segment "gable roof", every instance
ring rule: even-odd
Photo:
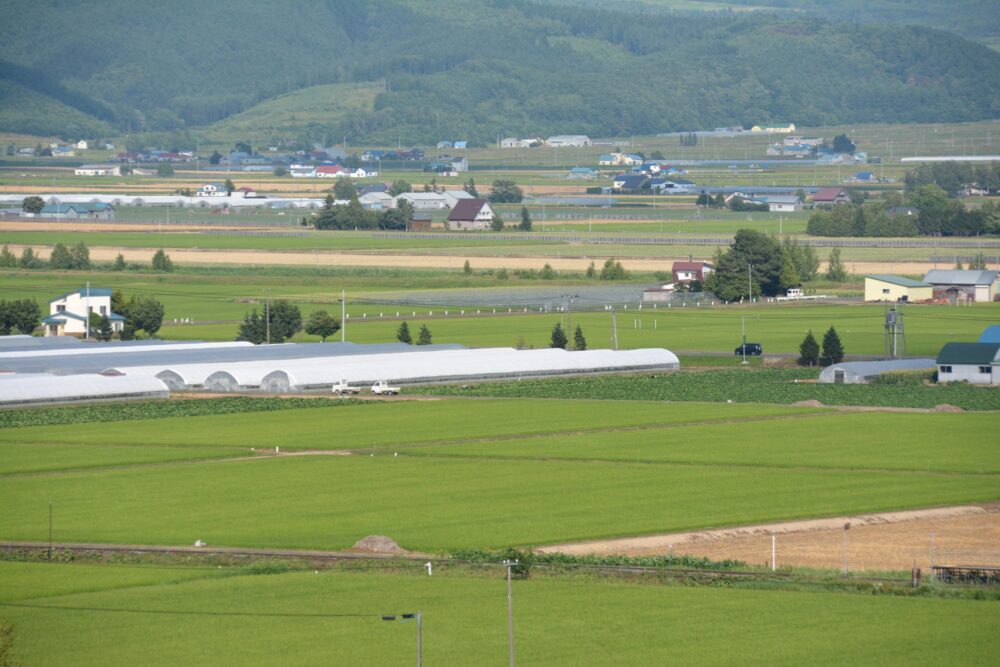
[[[460,199],[451,210],[448,217],[448,221],[468,221],[475,220],[476,217],[487,203],[486,199]]]
[[[991,325],[986,327],[977,342],[984,343],[1000,343],[1000,325]]]
[[[622,183],[621,187],[627,189],[635,189],[640,188],[644,183],[648,181],[647,177],[641,174],[635,175],[625,174],[627,175],[621,175],[615,176],[614,181]]]
[[[833,201],[842,195],[846,197],[846,193],[843,188],[831,187],[822,187],[813,196],[813,201]]]
[[[1000,363],[1000,343],[973,343],[953,342],[945,344],[939,353],[935,363],[940,364],[975,365],[985,365]]]
[[[714,268],[713,265],[707,262],[699,261],[675,261],[672,266],[672,271],[702,271],[705,267],[710,268]]]
[[[932,286],[928,283],[911,279],[900,276],[888,274],[874,274],[870,275],[866,275],[865,278],[905,287],[930,287]]]
[[[990,270],[947,270],[935,269],[928,272],[924,277],[924,281],[936,285],[976,285],[987,286],[992,284],[997,281],[998,272]]]
[[[113,290],[109,288],[90,287],[88,292],[88,287],[81,287],[80,289],[71,291],[49,300],[49,303],[53,303],[64,299],[71,295],[78,294],[85,297],[89,295],[91,297],[111,297]]]

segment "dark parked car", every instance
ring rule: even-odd
[[[758,343],[747,343],[739,346],[735,349],[735,355],[740,356],[748,355],[749,356],[756,355],[758,356],[762,354],[762,346]]]

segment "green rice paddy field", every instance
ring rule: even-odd
[[[127,295],[152,296],[165,304],[165,320],[159,336],[179,340],[235,340],[240,319],[253,308],[262,308],[265,288],[273,299],[288,299],[300,307],[304,317],[320,308],[339,316],[341,287],[348,289],[349,307],[348,340],[360,343],[393,342],[402,318],[415,333],[423,323],[430,328],[436,343],[458,343],[470,346],[548,346],[551,331],[557,320],[568,326],[566,315],[517,313],[508,316],[504,307],[495,315],[490,307],[404,306],[389,303],[408,289],[438,288],[442,302],[456,298],[451,289],[459,287],[487,288],[498,284],[486,275],[466,279],[457,274],[401,271],[355,272],[334,277],[161,275],[117,273],[87,274],[10,272],[0,275],[0,299],[34,298],[45,307],[49,298],[77,288],[89,279],[95,285],[120,289]],[[832,325],[836,327],[848,354],[882,354],[884,310],[882,305],[802,303],[781,305],[677,307],[621,311],[616,316],[620,348],[661,347],[674,350],[729,352],[739,344],[745,318],[748,339],[762,344],[766,353],[794,353],[810,328],[818,338]],[[913,305],[906,310],[907,354],[935,356],[946,341],[975,341],[985,327],[1000,320],[1000,304],[977,304],[972,307]],[[573,313],[572,325],[582,327],[591,348],[610,347],[611,317],[604,311]],[[574,289],[557,283],[548,287],[555,296]],[[190,318],[202,324],[174,324],[173,319]],[[293,341],[319,341],[316,337],[300,334]],[[540,280],[523,286],[546,287]]]
[[[424,665],[505,665],[507,658],[505,585],[501,577],[426,576],[332,572],[250,575],[222,570],[17,563],[0,563],[0,615],[15,623],[15,647],[23,664],[149,665],[205,664],[282,665],[350,664],[412,665],[416,655],[416,629],[413,622],[382,622],[381,615],[421,610]],[[971,601],[823,593],[671,587],[534,578],[513,583],[516,653],[518,664],[563,666],[624,664],[755,665],[819,663],[833,665],[989,664],[999,647],[996,603]]]
[[[1000,499],[1000,452],[982,435],[996,430],[997,415],[864,413],[768,406],[533,400],[451,400],[296,409],[264,413],[13,428],[0,432],[0,503],[7,509],[0,518],[0,539],[46,540],[49,502],[53,507],[56,541],[190,545],[198,538],[212,545],[341,549],[370,534],[388,535],[407,548],[432,552],[538,544],[860,512],[989,501]],[[351,450],[350,455],[250,456],[250,450],[277,447],[289,450]]]

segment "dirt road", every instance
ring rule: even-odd
[[[674,555],[689,555],[718,559],[736,559],[752,564],[769,563],[771,558],[771,532],[775,533],[777,565],[839,569],[844,565],[846,531],[847,562],[850,570],[892,570],[909,569],[914,563],[925,570],[934,558],[934,564],[1000,565],[1000,504],[978,506],[962,506],[780,523],[540,547],[540,552],[577,554],[666,555],[670,549]]]

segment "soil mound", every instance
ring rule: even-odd
[[[392,539],[385,536],[375,535],[371,535],[360,540],[353,545],[352,550],[370,553],[389,554],[403,554],[407,552]]]
[[[813,407],[815,408],[824,407],[824,404],[818,400],[814,399],[808,399],[810,400],[805,400],[794,403],[793,405],[799,407]]]
[[[947,404],[939,404],[934,407],[934,412],[949,413],[955,413],[965,411],[961,408],[953,405]]]

